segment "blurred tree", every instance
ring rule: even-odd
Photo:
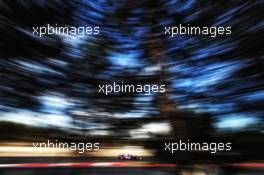
[[[0,56],[0,110],[8,112],[19,109],[42,112],[43,105],[39,97],[51,94],[61,94],[71,103],[64,112],[72,117],[75,126],[83,131],[108,130],[114,135],[126,138],[129,134],[130,129],[138,128],[147,123],[165,121],[169,122],[173,130],[172,135],[177,138],[186,138],[209,137],[212,133],[212,122],[224,115],[230,115],[251,114],[259,118],[263,117],[263,44],[263,3],[259,1],[236,1],[220,2],[198,1],[171,1],[159,0],[127,1],[123,0],[97,1],[57,1],[52,3],[48,1],[32,1],[28,4],[24,1],[0,1],[0,43],[1,47]],[[40,38],[32,35],[32,27],[47,24],[93,26],[100,26],[100,37],[89,36],[83,39],[69,38],[57,35]],[[118,94],[106,96],[97,92],[98,84],[107,84],[114,81],[122,81],[129,84],[145,84],[158,83],[167,85],[167,92],[163,94],[155,94],[151,100],[141,94]],[[232,35],[213,38],[199,35],[184,36],[178,35],[174,38],[164,35],[164,26],[177,26],[177,24],[199,26],[232,26]],[[130,53],[134,59],[125,66],[118,64],[116,59],[124,59]],[[141,117],[123,117],[128,113],[142,114]],[[263,130],[257,123],[257,132]],[[181,108],[190,110],[194,112],[184,112]],[[114,53],[122,54],[117,58]],[[155,68],[151,72],[147,68]]]

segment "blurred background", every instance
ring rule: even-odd
[[[72,0],[56,1],[34,0],[30,1],[16,0],[0,0],[0,150],[0,164],[43,162],[76,162],[93,161],[100,162],[115,161],[119,153],[129,153],[143,156],[145,163],[174,163],[177,167],[150,169],[128,168],[103,169],[78,169],[74,168],[60,169],[55,168],[33,169],[0,169],[1,174],[18,174],[23,171],[27,174],[45,174],[52,171],[58,174],[95,174],[99,171],[118,174],[185,174],[263,174],[263,166],[257,167],[234,166],[234,164],[247,163],[258,165],[263,162],[264,106],[264,48],[264,2],[247,0],[226,1],[172,0],[143,0],[139,1],[119,0]],[[164,151],[164,142],[173,142],[180,139],[198,142],[232,142],[232,151],[213,154],[206,152],[178,152],[172,155]],[[99,84],[110,84],[115,81],[130,84],[166,84],[166,94],[153,93],[147,96],[143,94],[114,94],[106,96],[97,92]],[[81,155],[76,152],[44,149],[42,153],[32,150],[32,142],[46,141],[47,139],[68,142],[101,142],[100,151]],[[218,36],[214,38],[202,35],[178,35],[173,38],[164,34],[164,26],[176,26],[180,24],[194,26],[232,26],[232,34],[227,36]],[[41,38],[32,34],[32,27],[48,25],[100,27],[100,34],[81,37],[69,35],[47,35]]]

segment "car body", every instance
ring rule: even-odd
[[[118,158],[120,160],[142,160],[142,157],[136,155],[128,154],[120,154]]]

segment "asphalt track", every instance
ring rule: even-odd
[[[115,158],[71,158],[67,157],[63,158],[48,158],[44,157],[40,158],[36,157],[29,158],[28,156],[23,158],[0,158],[0,175],[136,175],[134,174],[143,175],[168,175],[175,174],[176,167],[172,164],[165,164],[157,163],[146,161],[119,161]]]
[[[31,157],[9,158],[0,158],[0,175],[105,175],[103,174],[112,175],[157,175],[176,175],[183,174],[183,172],[189,174],[187,175],[198,174],[208,175],[212,174],[216,175],[239,174],[243,173],[243,175],[263,175],[263,163],[247,164],[233,164],[231,170],[230,168],[224,169],[220,168],[215,165],[210,165],[196,166],[196,168],[190,168],[180,169],[177,164],[169,163],[158,162],[153,159],[155,158],[147,158],[143,161],[120,161],[115,158],[111,158],[107,157],[103,158],[71,157],[50,158],[44,157]]]

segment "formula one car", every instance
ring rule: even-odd
[[[120,160],[142,160],[142,157],[136,155],[126,154],[120,154],[118,158]]]

